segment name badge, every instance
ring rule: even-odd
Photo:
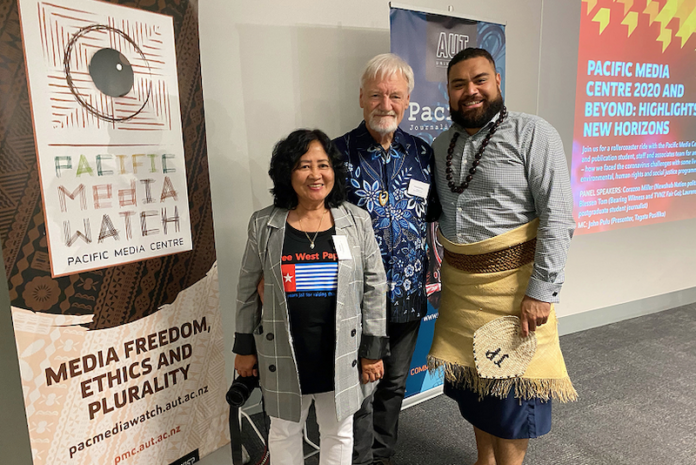
[[[348,238],[345,236],[333,236],[334,244],[335,249],[336,247],[336,254],[339,260],[349,260],[353,257],[350,252],[350,247],[348,244]]]
[[[411,179],[409,185],[408,190],[408,194],[419,197],[423,198],[427,197],[430,185],[426,183],[413,179]]]
[[[346,236],[334,235],[333,240],[336,252],[339,260],[351,260],[352,256],[349,244]]]

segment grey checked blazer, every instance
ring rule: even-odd
[[[260,380],[268,415],[290,421],[300,422],[301,394],[297,368],[289,331],[289,320],[281,270],[281,259],[288,210],[271,206],[253,213],[248,228],[248,239],[242,263],[237,293],[235,354],[257,354]],[[379,249],[375,239],[369,213],[345,201],[340,207],[331,209],[337,235],[346,236],[352,252],[352,260],[339,260],[336,307],[336,342],[335,387],[336,413],[339,421],[353,414],[360,408],[363,398],[374,390],[375,384],[361,385],[359,379],[359,357],[381,360],[387,351],[386,324],[386,278]],[[262,308],[256,286],[262,275],[265,279],[264,304]]]

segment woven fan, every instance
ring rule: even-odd
[[[506,316],[494,320],[480,327],[474,334],[473,341],[473,352],[477,371],[480,377],[490,379],[506,379],[519,377],[524,374],[535,353],[537,343],[535,334],[531,331],[525,339],[520,336],[520,319],[515,316]]]

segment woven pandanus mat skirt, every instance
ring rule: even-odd
[[[516,399],[538,399],[545,401],[552,399],[564,402],[576,400],[577,394],[569,378],[559,344],[556,315],[553,306],[547,323],[536,329],[537,346],[536,351],[523,376],[511,379],[486,379],[479,377],[475,367],[473,352],[473,335],[478,328],[499,317],[510,315],[519,316],[520,308],[533,268],[533,251],[530,256],[529,243],[533,246],[538,226],[538,219],[527,224],[490,239],[470,244],[457,244],[449,241],[439,233],[439,239],[446,252],[441,269],[442,291],[438,318],[435,325],[434,338],[428,358],[429,369],[444,367],[445,379],[454,386],[472,391],[481,397],[492,396],[504,399],[512,392]],[[448,261],[447,256],[455,258]]]

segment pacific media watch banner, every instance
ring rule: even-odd
[[[414,71],[415,87],[411,93],[409,106],[400,125],[401,129],[430,143],[451,125],[447,87],[447,68],[451,59],[461,50],[468,47],[485,48],[495,59],[497,72],[501,74],[501,92],[505,95],[505,29],[504,25],[397,8],[390,8],[391,52],[400,56],[410,64]],[[442,374],[431,375],[427,369],[426,358],[431,345],[440,301],[440,283],[439,272],[443,249],[436,239],[437,224],[431,224],[428,229],[429,259],[429,270],[427,276],[428,314],[423,318],[406,387],[406,398],[442,385]]]
[[[142,1],[135,7],[91,0],[20,0],[0,14],[0,100],[0,229],[34,465],[117,464],[127,465],[193,463],[228,442],[223,348],[200,70],[196,3],[185,1]]]

